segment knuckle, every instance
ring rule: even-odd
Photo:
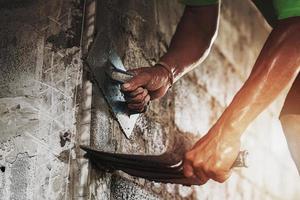
[[[143,89],[142,95],[141,93],[143,99],[147,96],[148,92],[148,90],[147,89]]]
[[[148,93],[145,99],[148,103],[151,99],[150,95]]]
[[[224,183],[229,177],[230,176],[224,175],[216,177],[215,176],[214,180],[220,183]]]
[[[221,165],[217,164],[216,164],[211,167],[210,168],[211,172],[215,173],[216,174],[220,173],[220,172],[224,171]]]
[[[147,106],[150,100],[150,96],[148,94],[148,97],[147,95],[143,101],[143,106]]]
[[[210,166],[205,165],[203,167],[203,171],[207,174],[209,175],[213,174],[212,170],[208,167]]]
[[[189,161],[193,161],[194,156],[193,152],[189,151],[191,152],[187,152],[185,155],[185,159]]]
[[[203,161],[201,160],[197,160],[192,163],[192,164],[194,168],[198,168],[199,170],[199,168],[203,169]]]
[[[220,167],[215,165],[213,166],[206,166],[205,165],[204,170],[206,173],[207,174],[211,177],[214,178],[218,177],[222,177],[223,174],[224,176],[224,170]]]
[[[197,171],[196,176],[198,180],[200,185],[204,184],[210,179],[208,178],[204,175],[203,174],[203,173],[198,172]]]
[[[138,94],[135,99],[138,101],[141,101],[139,102],[143,101],[144,97],[143,92],[142,94]]]
[[[148,95],[148,90],[143,88],[142,89],[145,97],[146,96]]]
[[[133,92],[136,94],[138,94],[142,92],[144,90],[140,87],[138,88]]]

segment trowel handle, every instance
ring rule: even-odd
[[[111,70],[110,75],[111,78],[116,81],[122,84],[126,82],[132,78],[133,78],[133,75],[125,71],[120,70],[116,69],[112,69],[114,70]]]
[[[232,168],[243,167],[248,167],[248,156],[249,154],[247,150],[243,150],[245,151],[240,151],[238,155],[236,160],[235,161],[232,166]]]

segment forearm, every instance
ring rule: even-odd
[[[232,102],[225,111],[215,125],[222,133],[226,134],[226,133],[235,135],[239,137],[251,122],[284,90],[284,88],[290,84],[298,74],[300,66],[300,40],[298,36],[300,29],[300,21],[295,20],[290,22],[288,20],[279,23],[277,27],[273,30],[261,52],[248,79],[238,93],[237,93]]]
[[[209,6],[197,6],[193,7],[187,6],[181,19],[177,27],[177,29],[171,41],[169,48],[167,52],[160,60],[161,61],[167,63],[171,68],[174,77],[174,81],[178,80],[179,78],[199,64],[206,58],[209,52],[211,46],[216,36],[217,31],[218,21],[219,5],[211,5]]]

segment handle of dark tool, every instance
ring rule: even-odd
[[[233,164],[232,167],[233,168],[248,167],[248,156],[249,154],[247,150],[243,150],[245,151],[240,151],[237,157],[237,158]]]
[[[118,70],[112,70],[110,76],[113,80],[117,81],[122,84],[128,81],[135,76],[133,76],[133,75],[127,72]]]

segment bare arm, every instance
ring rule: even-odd
[[[220,118],[218,123],[229,127],[239,134],[243,132],[247,127],[256,117],[260,113],[280,94],[282,90],[292,82],[299,72],[300,66],[300,40],[299,36],[300,26],[300,19],[296,20],[284,21],[277,26],[271,34],[255,64],[253,71],[244,85],[234,98],[232,102]]]
[[[293,81],[299,72],[300,68],[300,40],[299,36],[300,28],[300,17],[283,20],[279,22],[270,35],[263,48],[248,79],[240,90],[236,95],[233,100],[215,124],[205,136],[198,141],[191,151],[187,153],[185,163],[185,176],[198,176],[204,184],[210,178],[220,182],[224,181],[228,178],[231,167],[238,153],[240,144],[239,140],[241,135],[248,126],[283,90],[286,87]]]
[[[171,68],[172,72],[173,70],[175,80],[177,80],[182,76],[191,70],[202,62],[207,57],[211,47],[217,35],[219,6],[217,3],[216,5],[206,6],[197,6],[195,7],[187,6],[180,22],[170,44],[168,51],[160,60],[167,63]]]
[[[182,76],[199,64],[207,57],[211,46],[216,36],[218,21],[219,4],[206,6],[187,6],[181,19],[178,25],[175,33],[171,41],[170,46],[167,52],[160,60],[168,65],[170,68],[167,70],[159,64],[153,67],[144,67],[131,71],[137,75],[128,82],[123,85],[122,90],[127,93],[128,106],[131,110],[142,111],[149,100],[159,98],[165,95],[170,86],[170,73],[174,77],[174,81],[178,80]]]

